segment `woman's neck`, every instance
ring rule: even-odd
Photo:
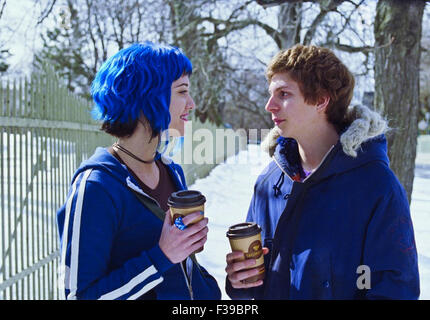
[[[154,170],[156,167],[154,160],[159,139],[156,137],[151,139],[151,133],[142,126],[138,125],[136,129],[131,136],[118,139],[117,144],[128,151],[127,153],[118,148],[114,149],[121,158],[133,171],[141,173]],[[145,163],[136,159],[137,158],[149,163]],[[128,154],[131,152],[134,157]]]

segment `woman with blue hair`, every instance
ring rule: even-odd
[[[66,203],[58,210],[57,217],[61,246],[60,285],[64,286],[66,299],[220,299],[221,294],[216,281],[196,260],[193,252],[202,247],[208,238],[207,217],[190,226],[186,226],[201,213],[192,213],[183,219],[184,230],[171,223],[167,200],[170,193],[187,188],[182,168],[159,152],[163,135],[182,136],[189,113],[195,106],[189,92],[189,77],[193,71],[191,63],[181,50],[175,47],[145,42],[121,50],[106,61],[99,70],[92,84],[91,93],[95,103],[92,114],[95,119],[102,121],[102,130],[118,139],[110,148],[97,148],[93,156],[83,162],[74,174]]]

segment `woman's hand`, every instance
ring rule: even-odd
[[[194,224],[188,226],[188,224],[201,216],[200,212],[196,212],[189,214],[182,219],[183,223],[188,227],[183,230],[178,229],[171,221],[170,211],[166,212],[166,213],[159,242],[159,246],[163,252],[172,263],[178,263],[183,261],[191,254],[203,246],[207,240],[208,226],[207,228],[208,218],[205,218]]]
[[[236,261],[239,259],[243,259],[245,254],[241,251],[234,251],[226,255],[227,266],[224,270],[227,272],[228,278],[233,288],[242,289],[260,286],[263,284],[263,280],[259,280],[255,282],[249,283],[245,283],[241,281],[254,276],[256,276],[259,272],[259,268],[249,268],[255,265],[257,259],[247,259],[240,261]],[[266,255],[269,251],[269,249],[263,246],[263,254]]]

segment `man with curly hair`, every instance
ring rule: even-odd
[[[257,179],[246,221],[258,223],[262,229],[266,274],[265,279],[250,283],[245,280],[259,273],[258,268],[253,268],[256,259],[243,260],[243,252],[227,253],[227,271],[226,292],[234,299],[417,299],[419,295],[419,281],[416,249],[409,205],[404,189],[389,166],[385,134],[388,129],[386,121],[377,113],[365,107],[350,105],[354,87],[354,78],[348,69],[329,49],[313,46],[296,45],[275,55],[267,69],[270,96],[265,109],[272,114],[275,126],[264,142],[273,160]]]

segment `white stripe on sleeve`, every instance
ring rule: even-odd
[[[72,229],[71,253],[70,270],[70,286],[69,284],[70,292],[66,299],[76,299],[77,284],[78,268],[79,245],[80,229],[81,216],[85,189],[87,179],[92,170],[93,169],[89,169],[84,172],[83,178],[80,183],[74,214]]]
[[[163,277],[161,277],[147,284],[139,291],[133,295],[128,298],[127,300],[134,300],[138,298],[142,295],[150,290],[160,283],[164,280]]]
[[[70,292],[67,297],[68,300],[76,299],[77,286],[78,280],[78,267],[79,245],[81,218],[86,182],[92,170],[90,169],[85,171],[79,185],[78,193],[76,203],[72,228],[71,252],[70,267],[70,272],[69,285],[66,284],[66,288],[70,288]],[[127,283],[121,287],[105,294],[100,297],[101,300],[113,300],[131,291],[136,286],[144,281],[149,277],[157,273],[157,269],[152,265],[133,278]],[[150,290],[164,280],[161,276],[146,284],[140,291],[128,298],[130,299],[134,299],[146,292]],[[69,219],[71,212],[71,205],[75,190],[74,190],[72,195],[68,204],[68,210],[66,210],[67,218],[67,223],[69,223]]]
[[[115,290],[105,294],[100,297],[99,300],[113,300],[127,293],[131,290],[137,285],[145,280],[149,277],[157,272],[156,268],[152,265],[133,278],[126,284],[119,288]],[[145,287],[149,287],[147,291],[148,291],[157,284],[164,279],[160,277],[149,283],[141,290],[138,292],[142,292]]]
[[[66,266],[66,254],[68,239],[69,220],[72,203],[76,190],[76,185],[82,172],[75,180],[72,186],[72,190],[70,196],[67,200],[66,204],[64,221],[62,238],[60,266],[59,271],[59,279],[58,284],[63,291],[64,295],[64,289],[70,289],[66,285],[66,281],[68,281],[66,274],[68,268]],[[62,297],[65,298],[65,296]]]

